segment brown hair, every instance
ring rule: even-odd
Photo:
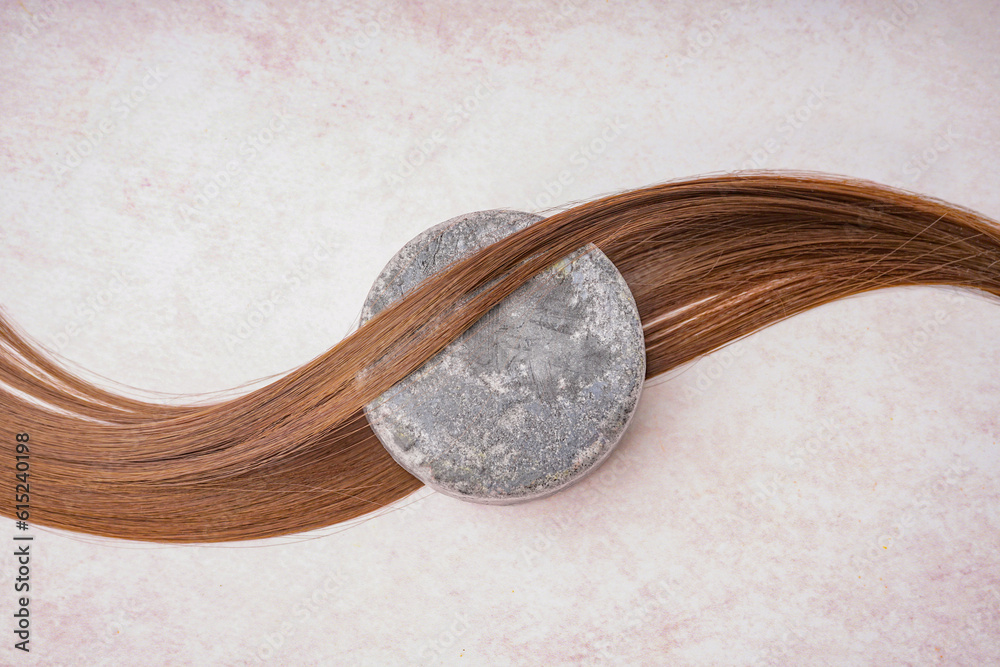
[[[27,433],[31,522],[106,536],[164,542],[211,542],[270,537],[334,524],[371,512],[411,493],[421,485],[387,455],[367,424],[360,408],[426,361],[531,276],[587,243],[595,243],[619,267],[635,297],[646,335],[647,377],[653,377],[799,312],[842,297],[884,287],[937,284],[979,289],[1000,297],[1000,226],[970,210],[869,182],[817,174],[760,172],[697,178],[612,195],[557,213],[438,273],[322,355],[275,382],[237,398],[204,405],[173,406],[140,401],[109,392],[66,371],[8,321],[0,317],[0,414],[3,475],[14,484],[17,433]],[[14,493],[2,493],[0,513],[16,515]]]

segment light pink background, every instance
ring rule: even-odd
[[[215,392],[289,370],[331,347],[351,328],[370,284],[387,259],[412,235],[455,214],[496,207],[536,210],[683,176],[755,166],[831,171],[901,185],[1000,217],[1000,21],[991,2],[808,3],[743,0],[668,4],[574,0],[515,3],[302,3],[276,2],[144,3],[3,2],[0,20],[0,304],[25,331],[78,366],[132,388],[167,393]],[[217,547],[163,547],[36,531],[31,655],[12,650],[12,556],[0,556],[0,663],[47,665],[539,665],[996,664],[1000,659],[1000,520],[997,491],[1000,383],[1000,308],[977,295],[910,288],[849,299],[790,320],[648,386],[629,433],[610,462],[583,483],[550,499],[513,507],[477,507],[424,491],[366,521],[287,539]]]

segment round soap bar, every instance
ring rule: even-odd
[[[520,287],[437,355],[364,408],[371,427],[392,457],[419,480],[444,494],[475,502],[505,504],[546,496],[578,480],[606,458],[624,433],[639,398],[645,375],[645,348],[641,322],[630,289],[613,263],[595,246],[589,245],[564,258]],[[428,229],[406,244],[383,269],[365,301],[361,324],[417,287],[423,279],[472,253],[542,219],[537,216],[516,211],[494,210],[463,215]]]

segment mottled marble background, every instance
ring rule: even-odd
[[[818,2],[747,0],[661,3],[567,0],[497,3],[99,2],[3,1],[0,30],[0,302],[14,321],[68,362],[121,385],[166,393],[216,392],[287,371],[331,347],[353,326],[372,280],[400,245],[423,229],[460,213],[503,206],[532,211],[683,176],[752,167],[816,169],[901,185],[1000,217],[1000,20],[991,1]],[[32,654],[12,649],[13,556],[0,556],[0,663],[16,665],[775,665],[996,664],[1000,659],[1000,456],[1000,307],[981,298],[948,290],[908,288],[848,299],[794,318],[648,385],[629,433],[610,462],[580,485],[543,501],[512,507],[475,506],[424,491],[366,521],[278,541],[215,547],[160,547],[44,530],[35,540]]]

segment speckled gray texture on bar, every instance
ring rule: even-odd
[[[365,408],[367,419],[384,446],[398,463],[433,489],[461,499],[494,504],[514,503],[548,495],[580,479],[607,457],[624,432],[636,406],[645,377],[645,349],[641,323],[633,297],[615,265],[592,244],[570,255],[523,285],[444,350]],[[361,324],[416,287],[424,279],[452,263],[541,219],[528,213],[498,210],[466,214],[430,228],[409,242],[391,259],[374,284],[362,309]]]

